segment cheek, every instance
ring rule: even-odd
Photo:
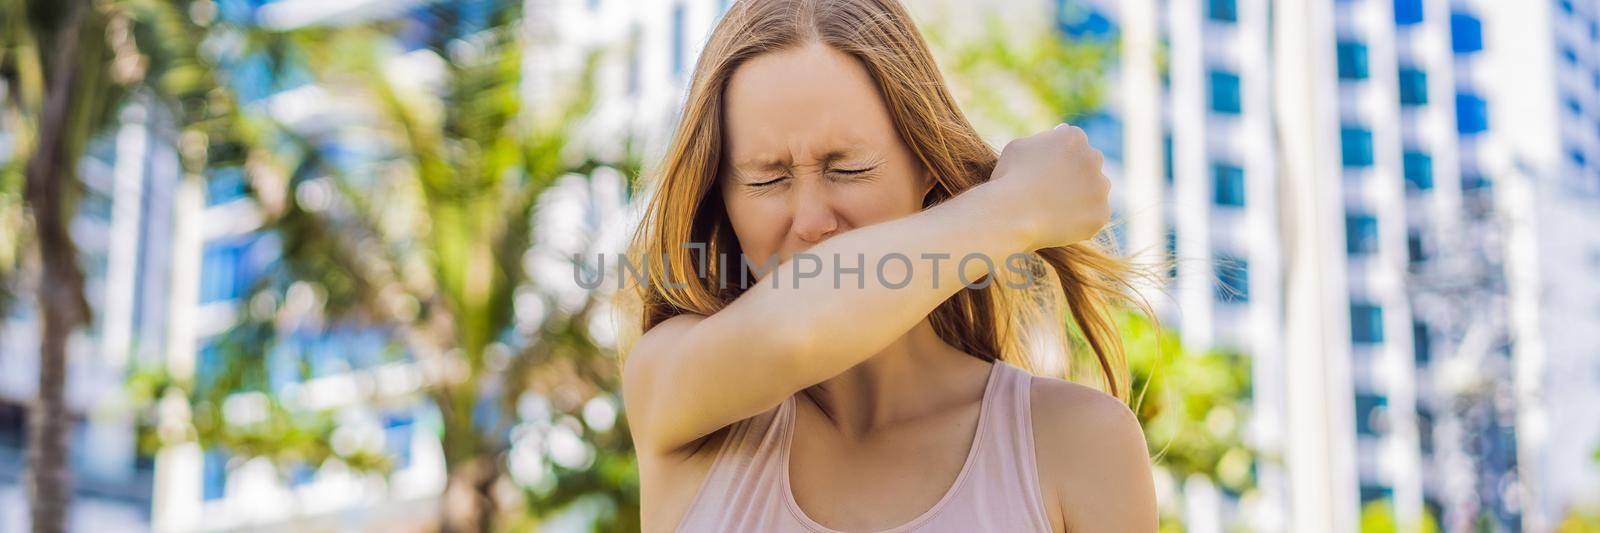
[[[863,226],[908,216],[921,210],[921,201],[920,190],[909,177],[898,177],[863,184],[841,185],[843,194],[838,195],[841,210],[852,225]]]
[[[734,193],[724,196],[724,204],[731,224],[743,252],[754,259],[766,256],[777,252],[782,243],[787,224],[787,208],[783,202],[774,198],[749,198]]]

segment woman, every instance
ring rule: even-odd
[[[911,18],[894,0],[739,0],[715,29],[697,64],[686,107],[634,245],[635,263],[652,265],[640,290],[644,330],[624,365],[624,399],[640,462],[644,524],[651,531],[1153,531],[1156,524],[1148,457],[1138,422],[1119,399],[1128,387],[1107,305],[1119,296],[1121,266],[1087,242],[1107,221],[1109,212],[1102,158],[1076,127],[1064,126],[1010,143],[998,158],[960,114]],[[1030,316],[1051,317],[1038,286],[1065,300],[1081,342],[1091,350],[1108,393],[1021,370],[1050,363],[1028,359],[1019,346]],[[1007,280],[1047,273],[1031,293]],[[1039,272],[1001,260],[1025,252]]]

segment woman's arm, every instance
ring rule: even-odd
[[[642,450],[666,452],[681,448],[727,425],[767,410],[796,392],[841,373],[889,345],[962,287],[962,279],[974,281],[1003,264],[1009,254],[1089,239],[1106,222],[1108,186],[1100,172],[1101,158],[1079,129],[1065,126],[1008,145],[993,179],[932,208],[910,216],[845,232],[805,251],[821,263],[821,275],[805,278],[794,277],[793,257],[777,267],[778,287],[766,280],[756,284],[724,309],[709,317],[682,315],[663,322],[641,337],[625,365],[623,393],[636,445]],[[858,287],[855,274],[844,275],[836,287],[833,274],[836,267],[859,268],[864,282]],[[972,253],[987,255],[995,264],[969,260],[961,270],[960,259]],[[887,261],[880,281],[878,261],[897,254],[910,260],[911,268],[897,258]],[[924,256],[944,256],[936,269]],[[901,289],[885,285],[907,280]]]

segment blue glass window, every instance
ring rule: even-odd
[[[1371,131],[1358,126],[1347,125],[1341,128],[1341,147],[1342,163],[1344,167],[1367,167],[1373,165],[1373,144]]]
[[[1419,190],[1429,190],[1433,187],[1432,164],[1431,156],[1425,152],[1413,150],[1406,150],[1403,155],[1403,171],[1405,180],[1409,187]]]
[[[225,494],[227,475],[227,464],[228,458],[226,454],[220,450],[208,449],[203,453],[202,492],[203,500],[210,501],[222,498]]]
[[[1569,150],[1569,157],[1573,164],[1580,169],[1583,169],[1587,163],[1587,158],[1583,150],[1578,147],[1571,147]]]
[[[1168,185],[1172,184],[1174,177],[1174,157],[1173,136],[1169,133],[1164,136],[1163,143],[1163,149],[1164,163],[1163,167],[1165,180]]]
[[[1349,80],[1361,80],[1368,78],[1368,67],[1367,48],[1365,44],[1355,41],[1339,41],[1336,48],[1337,52],[1337,68],[1339,78]]]
[[[1423,11],[1422,0],[1394,0],[1394,11],[1395,23],[1402,26],[1420,23],[1423,19]]]
[[[1114,39],[1116,32],[1116,24],[1089,3],[1082,0],[1057,0],[1056,21],[1057,29],[1068,37],[1082,40],[1106,42]]]
[[[1364,303],[1352,303],[1350,307],[1351,331],[1352,342],[1356,344],[1375,344],[1382,343],[1384,339],[1382,309],[1375,305]]]
[[[1571,65],[1576,65],[1579,63],[1579,59],[1575,50],[1568,45],[1563,45],[1561,48],[1561,53],[1564,60]]]
[[[684,72],[686,60],[685,43],[686,39],[685,30],[685,7],[680,3],[673,6],[671,21],[672,27],[671,36],[672,40],[670,48],[672,71],[674,76],[680,75]]]
[[[414,426],[414,421],[412,415],[408,413],[398,413],[387,416],[384,421],[385,445],[386,450],[393,460],[396,469],[404,469],[410,465],[412,457],[412,434]]]
[[[1378,248],[1378,226],[1377,219],[1370,214],[1354,213],[1346,213],[1347,253],[1352,256],[1361,256],[1376,253]]]
[[[1216,272],[1219,282],[1215,290],[1215,298],[1222,302],[1247,302],[1249,298],[1248,269],[1248,263],[1246,259],[1228,255],[1219,254],[1216,264]]]
[[[454,25],[450,30],[455,38],[466,37],[483,31],[491,25],[497,4],[489,0],[468,0],[449,3],[439,7],[446,7],[450,13],[445,19],[454,21]]]
[[[1418,321],[1413,323],[1413,344],[1415,362],[1418,366],[1425,365],[1431,360],[1431,343],[1430,330],[1426,323]]]
[[[289,484],[296,487],[310,483],[315,479],[317,469],[304,463],[297,463],[290,469],[289,478]]]
[[[1244,171],[1240,166],[1224,163],[1217,163],[1213,165],[1214,193],[1214,200],[1217,205],[1225,206],[1240,207],[1245,205],[1245,188]]]
[[[1167,275],[1169,279],[1174,279],[1178,276],[1177,255],[1177,237],[1175,228],[1168,224],[1165,233],[1165,247],[1168,264]]]
[[[213,242],[206,245],[203,253],[200,294],[201,302],[208,303],[237,298],[249,283],[246,277],[246,270],[243,266],[247,243],[233,242]]]
[[[1424,71],[1414,67],[1400,67],[1398,79],[1400,101],[1402,105],[1416,106],[1426,104],[1428,100],[1427,95],[1427,79]]]
[[[1414,264],[1427,260],[1427,253],[1424,245],[1423,238],[1420,232],[1413,230],[1408,235],[1407,243],[1408,257],[1408,261]]]
[[[1464,135],[1484,132],[1487,128],[1487,111],[1485,101],[1477,95],[1469,93],[1457,93],[1456,98],[1457,132]]]
[[[1121,121],[1114,114],[1099,112],[1087,116],[1079,121],[1079,127],[1084,130],[1092,146],[1101,151],[1108,160],[1120,162],[1122,159],[1123,133]]]
[[[195,381],[198,388],[204,390],[213,385],[222,372],[226,362],[223,358],[221,347],[222,337],[216,336],[202,340],[196,354]]]
[[[1385,500],[1392,500],[1393,496],[1393,489],[1390,487],[1368,484],[1362,484],[1360,488],[1360,498],[1363,505],[1376,501]]]
[[[1208,5],[1208,15],[1211,20],[1225,22],[1237,22],[1237,4],[1235,0],[1209,0]]]
[[[1459,54],[1475,52],[1482,50],[1482,35],[1481,22],[1475,17],[1469,14],[1454,11],[1450,16],[1452,51]]]
[[[246,196],[248,191],[245,179],[241,168],[236,166],[231,166],[214,169],[206,184],[206,204],[210,206],[225,203]]]
[[[1355,397],[1355,415],[1358,434],[1366,436],[1377,436],[1381,423],[1378,418],[1382,416],[1380,409],[1387,406],[1387,398],[1383,396],[1364,392],[1356,392]]]
[[[1210,104],[1212,111],[1219,113],[1234,114],[1241,113],[1241,93],[1240,80],[1239,75],[1229,72],[1214,70],[1209,73],[1210,89]]]

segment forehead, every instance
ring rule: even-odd
[[[730,79],[724,93],[725,154],[736,164],[748,160],[789,161],[799,163],[822,158],[831,153],[879,149],[899,141],[886,107],[873,80],[863,65],[851,56],[821,44],[810,45],[757,56],[737,68]]]

